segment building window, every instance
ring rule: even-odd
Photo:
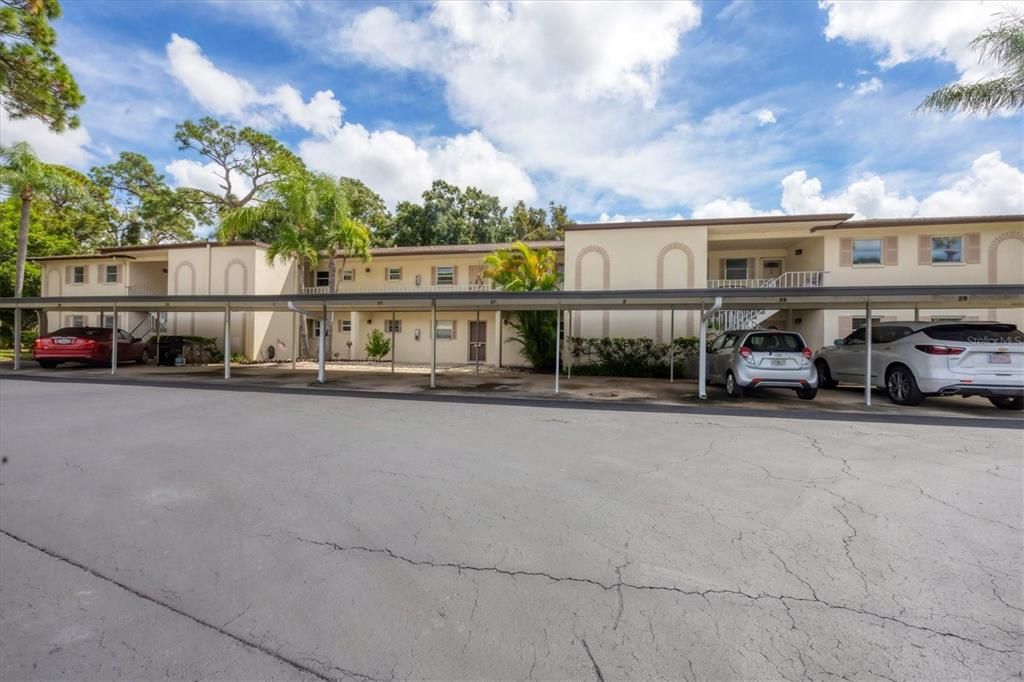
[[[449,340],[454,338],[455,334],[455,322],[451,320],[438,320],[436,323],[436,339],[443,340]]]
[[[455,266],[440,266],[436,268],[435,281],[435,285],[453,285],[455,282]]]
[[[105,283],[117,283],[118,279],[118,265],[106,265],[104,274],[105,278]]]
[[[85,266],[74,266],[72,270],[72,282],[78,284],[85,283]]]
[[[342,270],[342,281],[354,281],[355,277],[355,269]]]
[[[882,265],[882,239],[854,239],[852,242],[852,265]]]
[[[387,281],[401,281],[402,277],[402,267],[389,267],[385,269],[385,276]]]
[[[313,337],[319,337],[321,332],[321,320],[312,320],[313,324]]]
[[[351,332],[352,328],[351,319],[343,319],[339,321],[339,331],[344,332]]]
[[[101,326],[105,328],[109,328],[113,326],[113,314],[104,313],[101,318]]]
[[[387,333],[401,333],[401,320],[397,319],[394,320],[388,319],[385,322],[384,331]]]
[[[862,316],[860,317],[852,317],[852,326],[854,330],[860,329],[866,327],[866,318]],[[872,319],[872,327],[875,327],[881,323],[881,318],[872,316],[871,321]]]
[[[82,315],[73,315],[69,317],[70,327],[80,328],[85,326],[85,317]]]
[[[932,263],[962,263],[962,237],[959,236],[931,237],[931,249]]]
[[[559,282],[564,282],[564,276],[565,266],[564,262],[560,262],[556,264],[556,269],[558,276]]]
[[[745,258],[730,258],[725,260],[725,279],[734,280],[743,280],[748,279],[748,260]]]
[[[315,286],[320,287],[324,287],[329,286],[329,271],[316,271],[315,276]]]

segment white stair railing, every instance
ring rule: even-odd
[[[794,271],[784,273],[776,278],[766,279],[722,280],[708,280],[708,288],[790,288],[819,287],[823,286],[825,271]],[[730,329],[745,329],[756,328],[778,311],[777,309],[724,309],[715,312],[708,320],[708,330],[712,335]]]

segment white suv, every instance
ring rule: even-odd
[[[885,322],[872,326],[871,380],[873,386],[884,387],[895,404],[918,405],[928,396],[984,396],[1001,409],[1019,410],[1024,408],[1024,335],[1015,325],[990,322]],[[840,381],[863,384],[866,346],[865,331],[862,327],[843,339],[837,339],[834,346],[821,349],[814,358],[821,388],[832,388]]]

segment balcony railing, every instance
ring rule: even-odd
[[[343,284],[338,287],[337,293],[365,293],[430,291],[434,292],[487,291],[493,290],[494,286],[489,282],[482,284],[425,285],[383,283],[379,286],[361,287],[350,287]],[[303,288],[303,294],[329,294],[329,286],[308,286]]]
[[[818,287],[823,286],[825,271],[794,271],[785,273],[775,278],[749,279],[718,279],[708,280],[707,288],[787,288]]]

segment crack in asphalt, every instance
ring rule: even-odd
[[[228,631],[223,627],[204,620],[180,608],[145,593],[82,563],[0,528],[0,534],[12,540],[52,558],[74,567],[90,575],[116,587],[136,597],[164,608],[197,624],[225,636],[246,647],[266,655],[299,671],[321,680],[331,681],[335,679],[264,645]],[[369,676],[318,661],[323,667],[340,671],[347,677],[368,680],[376,679]]]
[[[997,648],[970,637],[906,621],[900,618],[844,604],[831,602],[816,596],[803,597],[781,594],[751,593],[738,589],[712,588],[701,590],[690,590],[672,586],[637,584],[619,580],[610,584],[591,578],[572,576],[559,576],[543,571],[535,571],[504,569],[496,566],[484,566],[462,563],[415,559],[401,555],[386,547],[378,548],[353,545],[347,546],[330,541],[316,540],[294,535],[290,535],[298,541],[317,546],[326,547],[342,553],[357,552],[386,557],[413,566],[453,569],[460,573],[465,572],[490,573],[516,578],[521,577],[541,578],[558,583],[566,582],[594,586],[606,591],[617,590],[623,588],[641,591],[661,591],[702,598],[710,604],[710,596],[732,596],[744,598],[752,601],[771,600],[782,603],[793,602],[819,605],[834,610],[870,617],[936,636],[951,638],[996,653],[1007,655],[1018,655],[1017,651]]]
[[[586,653],[592,664],[598,682],[604,682],[604,677],[601,669],[594,657],[586,640],[581,638],[580,640]]]

